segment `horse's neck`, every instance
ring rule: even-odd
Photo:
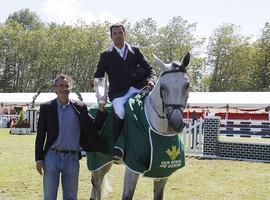
[[[168,122],[166,118],[165,119],[165,114],[163,111],[162,104],[162,100],[160,96],[160,88],[159,81],[154,88],[148,96],[146,97],[145,102],[145,112],[149,123],[153,129],[161,133],[167,133]]]

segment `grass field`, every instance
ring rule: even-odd
[[[270,138],[253,137],[248,138],[247,136],[247,138],[243,137],[229,137],[224,135],[220,135],[219,138],[220,141],[229,142],[238,142],[245,143],[262,144],[270,144]]]
[[[165,194],[164,199],[169,200],[263,200],[270,200],[270,164],[250,162],[221,160],[202,160],[195,158],[187,158],[185,168],[176,172],[170,177],[165,189]],[[0,129],[0,200],[37,200],[42,199],[42,176],[38,175],[35,169],[34,154],[34,145],[35,135],[12,135],[8,134],[9,129]],[[121,198],[123,183],[123,178],[124,166],[114,165],[108,177],[112,186],[113,190],[109,195],[108,199],[117,200]],[[80,173],[78,199],[85,200],[89,198],[91,188],[90,179],[90,173],[87,169],[86,164],[86,160],[84,157],[80,162],[81,166]],[[151,179],[141,177],[136,188],[134,200],[147,200],[152,198],[152,192],[153,188]],[[62,199],[60,189],[59,199]]]

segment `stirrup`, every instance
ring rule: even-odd
[[[114,148],[113,151],[113,157],[114,163],[119,164],[123,163],[122,162],[123,157],[123,153],[120,149],[116,148]]]

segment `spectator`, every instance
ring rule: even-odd
[[[71,86],[71,79],[65,75],[59,75],[54,82],[54,89],[57,95],[57,98],[40,106],[40,113],[38,121],[37,133],[35,147],[36,168],[39,174],[43,175],[44,200],[51,199],[56,200],[60,176],[61,175],[63,199],[76,200],[77,197],[79,169],[80,147],[87,151],[98,151],[106,153],[106,148],[96,131],[102,127],[107,115],[104,109],[105,104],[99,104],[99,111],[95,119],[88,115],[87,107],[81,101],[73,101],[69,99],[69,95]]]
[[[195,110],[193,110],[192,114],[191,118],[192,116],[192,124],[194,124],[197,119],[197,115]]]

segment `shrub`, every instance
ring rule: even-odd
[[[24,113],[22,110],[19,115],[18,119],[15,125],[13,126],[16,128],[30,128],[30,123],[28,122],[27,121],[24,117]]]

